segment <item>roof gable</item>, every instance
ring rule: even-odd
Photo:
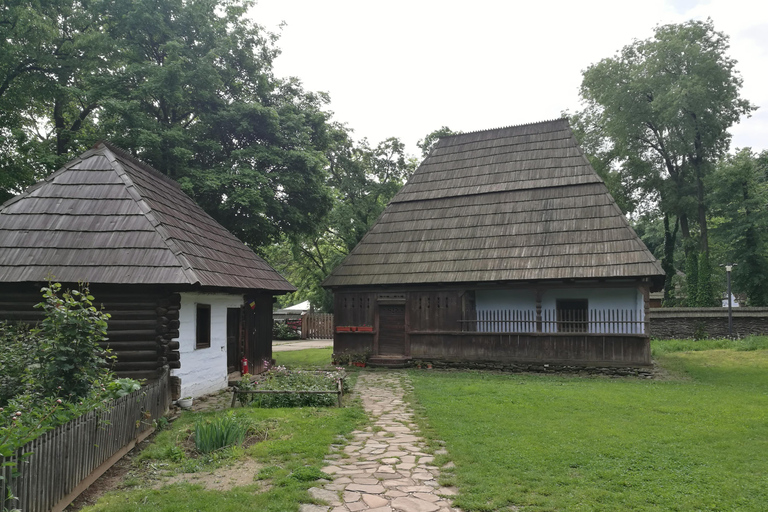
[[[0,207],[0,282],[45,281],[50,275],[61,281],[88,281],[94,283],[149,284],[182,284],[247,289],[262,289],[280,292],[295,289],[251,250],[204,212],[174,181],[115,147],[102,143]]]
[[[452,136],[441,139],[358,245],[324,282],[327,287],[408,284],[656,277],[663,274],[660,265],[631,228],[602,181],[581,152],[565,119]]]

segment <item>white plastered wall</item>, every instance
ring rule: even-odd
[[[644,301],[642,293],[635,287],[625,288],[596,288],[576,289],[572,288],[564,289],[554,289],[546,291],[542,297],[542,310],[556,311],[556,300],[561,299],[587,299],[589,311],[614,311],[618,310],[625,311],[630,310],[635,312],[637,319],[642,320],[644,316]],[[596,327],[590,324],[590,332],[603,332],[604,327]],[[609,328],[609,332],[618,332],[622,330],[615,326]],[[638,326],[639,331],[643,329]]]
[[[181,397],[196,397],[215,392],[227,387],[228,382],[227,363],[226,322],[228,308],[239,308],[243,303],[243,295],[196,293],[181,293],[180,324],[179,332],[180,358],[181,368],[172,370],[172,375],[181,377]],[[197,304],[210,304],[211,316],[210,348],[196,349],[196,318]]]
[[[631,310],[636,312],[636,318],[643,320],[645,306],[642,292],[635,287],[619,288],[571,288],[545,290],[542,297],[542,310],[555,312],[557,299],[588,299],[588,310]],[[536,305],[535,294],[534,290],[518,289],[520,290],[476,290],[476,312],[502,310],[533,311],[535,315]],[[523,332],[535,330],[535,326],[529,329],[521,329],[521,325],[514,326]],[[551,326],[553,333],[556,327]]]

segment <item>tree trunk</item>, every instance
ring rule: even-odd
[[[700,231],[700,249],[703,254],[709,255],[708,240],[708,234],[706,212],[704,185],[699,167],[702,164],[698,164],[696,172],[697,196],[698,207],[697,205],[698,220]]]
[[[664,217],[664,252],[662,260],[662,267],[665,273],[664,297],[663,301],[666,305],[672,297],[671,293],[673,289],[673,278],[675,274],[674,261],[674,254],[676,238],[680,222],[680,218],[676,218],[674,230],[670,230],[669,216],[665,212]]]

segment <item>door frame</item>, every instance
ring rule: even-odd
[[[404,310],[404,330],[403,357],[410,357],[409,314],[409,309],[407,306],[407,293],[382,293],[377,295],[375,304],[374,329],[375,333],[373,347],[373,351],[374,355],[381,355],[380,348],[379,339],[381,331],[380,310],[380,306],[403,306]]]

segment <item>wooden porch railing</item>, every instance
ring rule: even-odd
[[[623,309],[559,310],[555,309],[541,309],[541,319],[537,318],[536,309],[524,310],[498,309],[496,310],[478,310],[476,320],[459,320],[463,331],[487,333],[576,333],[599,334],[643,334],[648,332],[643,310]]]

